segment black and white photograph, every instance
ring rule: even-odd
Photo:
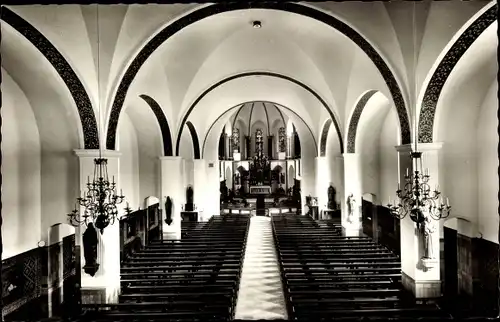
[[[45,321],[49,322],[328,321],[435,321],[500,319],[500,274],[498,0],[381,0],[287,1],[269,0],[85,1],[35,2],[4,0],[0,7],[1,106],[0,293],[1,322]]]

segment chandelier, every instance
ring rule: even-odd
[[[395,201],[393,206],[390,199],[387,206],[390,210],[392,215],[398,219],[402,219],[409,215],[412,220],[418,224],[422,223],[427,215],[436,220],[447,218],[450,214],[451,208],[448,197],[445,204],[438,186],[432,191],[429,184],[430,176],[427,168],[423,174],[422,169],[421,152],[414,152],[410,154],[416,169],[411,176],[408,169],[405,176],[405,184],[402,191],[399,184],[396,192],[399,202]]]
[[[87,176],[87,190],[83,196],[78,198],[73,211],[69,215],[70,223],[75,226],[85,224],[86,226],[89,222],[93,222],[95,227],[103,233],[104,228],[114,223],[118,216],[118,210],[117,205],[123,202],[125,198],[121,190],[119,196],[116,191],[116,184],[113,177],[112,182],[109,181],[107,166],[107,159],[103,158],[96,158],[94,161],[94,174],[92,183]],[[85,208],[81,217],[78,209],[78,205]]]

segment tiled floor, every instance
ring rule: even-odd
[[[266,319],[287,319],[286,307],[283,292],[278,261],[272,233],[271,221],[269,217],[263,217],[260,216],[251,218],[244,261],[243,266],[236,309],[235,319],[245,319],[249,320]]]

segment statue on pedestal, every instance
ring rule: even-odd
[[[171,198],[170,197],[166,197],[165,208],[166,214],[165,223],[168,225],[170,225],[173,221],[172,217],[172,213],[173,203]]]
[[[421,235],[423,238],[423,245],[424,253],[423,258],[425,259],[429,259],[433,258],[432,235],[436,230],[435,226],[432,224],[431,219],[427,216],[423,222],[421,224]]]
[[[337,207],[335,200],[336,192],[335,188],[331,185],[330,185],[328,189],[328,201],[327,208],[331,210],[335,210]]]
[[[97,233],[92,222],[88,224],[86,231],[83,234],[82,239],[84,251],[85,265],[83,268],[85,272],[91,276],[95,275],[99,268],[99,263],[97,263],[98,251],[97,253],[98,243],[98,238]]]
[[[347,206],[347,210],[348,216],[347,220],[350,224],[351,223],[353,222],[353,218],[354,212],[356,205],[356,201],[354,195],[351,193],[348,197],[346,202]]]

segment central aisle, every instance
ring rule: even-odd
[[[256,216],[250,219],[250,223],[239,291],[235,313],[235,319],[245,319],[249,320],[266,319],[287,319],[286,308],[280,274],[280,270],[273,238],[271,219],[270,217]]]

